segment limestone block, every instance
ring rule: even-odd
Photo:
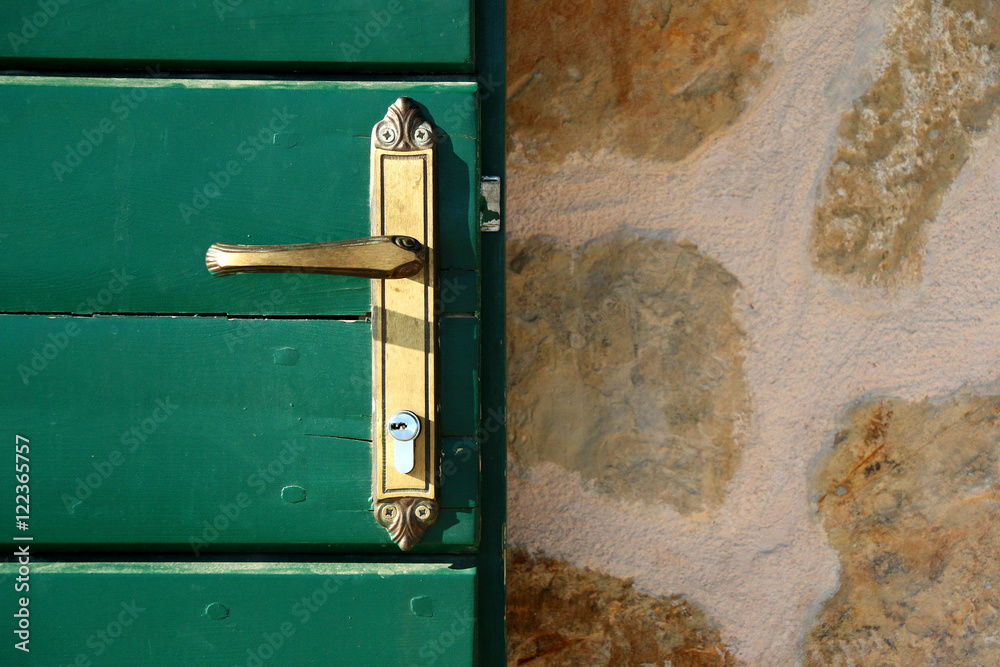
[[[679,595],[661,599],[637,593],[629,581],[578,568],[557,560],[514,552],[508,559],[508,666],[529,665],[533,667],[734,667],[737,663],[720,639],[719,633],[701,610]]]
[[[511,243],[508,284],[509,376],[511,455],[523,466],[548,460],[580,473],[604,492],[632,500],[669,503],[685,514],[718,506],[741,455],[736,429],[750,408],[743,368],[744,333],[733,319],[733,297],[740,283],[719,264],[699,253],[695,246],[623,232],[601,237],[576,250],[551,237],[538,236]]]
[[[842,567],[840,590],[825,604],[803,647],[808,665],[1000,665],[1000,564],[1000,526],[996,519],[1000,506],[1000,396],[957,396],[940,403],[886,401],[863,405],[850,412],[848,426],[836,436],[834,447],[819,467],[816,480],[818,510]]]
[[[700,0],[696,2],[676,0],[514,0],[508,4],[508,101],[510,148],[532,166],[561,162],[571,152],[594,154],[603,150],[667,161],[681,160],[714,134],[728,127],[746,107],[749,95],[758,87],[771,66],[762,52],[774,22],[782,13],[806,8],[806,0]]]
[[[820,269],[864,285],[891,285],[919,281],[925,224],[936,219],[943,197],[972,153],[974,136],[988,127],[1000,101],[1000,55],[996,52],[1000,25],[1000,5],[993,0],[902,0],[896,5],[893,22],[885,41],[883,70],[872,85],[843,117],[839,131],[839,145],[820,192],[814,223],[814,258]]]

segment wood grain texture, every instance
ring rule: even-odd
[[[244,70],[389,72],[468,72],[472,66],[470,0],[285,0],[264,2],[244,0],[190,0],[166,3],[159,0],[104,0],[100,2],[5,0],[0,11],[0,24],[6,37],[0,41],[0,65],[7,67],[142,69],[150,65],[189,70],[236,71]]]
[[[341,240],[369,236],[369,138],[372,126],[399,95],[406,94],[425,106],[425,115],[447,134],[438,147],[439,257],[442,273],[478,271],[479,258],[475,192],[477,187],[477,115],[474,83],[327,82],[0,77],[0,138],[7,148],[0,155],[0,249],[4,262],[0,274],[0,312],[224,313],[229,314],[358,315],[370,310],[369,280],[349,277],[288,274],[212,277],[204,267],[205,252],[212,243],[283,244]],[[440,302],[445,311],[469,302],[467,293]]]
[[[471,667],[474,662],[474,610],[476,568],[462,559],[444,563],[51,563],[34,565],[31,577],[31,654],[25,656],[6,640],[0,647],[0,662],[9,665],[99,665],[114,667],[197,665],[203,667],[232,667],[236,665],[299,665],[369,667],[428,665],[439,667]],[[16,575],[16,565],[4,564],[0,572],[10,582]]]
[[[31,529],[38,549],[222,553],[238,551],[392,551],[395,547],[372,516],[371,381],[371,327],[367,321],[305,320],[232,320],[220,317],[59,317],[0,315],[0,369],[0,423],[7,434],[28,437],[32,445]],[[442,515],[418,549],[425,552],[467,550],[477,543],[479,459],[474,437],[444,440]],[[473,332],[449,332],[451,354],[459,367],[476,368],[478,350]],[[442,396],[443,410],[468,409],[465,397]]]

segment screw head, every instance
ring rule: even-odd
[[[430,127],[427,123],[423,123],[414,130],[413,137],[414,142],[419,146],[429,144],[433,136]]]
[[[414,508],[413,512],[416,519],[425,525],[429,525],[433,523],[437,516],[437,509],[433,504],[425,501],[420,501]]]
[[[390,522],[394,519],[396,515],[398,510],[394,504],[387,504],[389,505],[384,505],[380,508],[379,515],[383,522]]]
[[[397,131],[391,124],[383,122],[384,123],[380,123],[376,131],[376,135],[378,139],[382,144],[390,146],[395,144],[398,138]]]

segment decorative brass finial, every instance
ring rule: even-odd
[[[375,511],[378,522],[386,528],[392,538],[399,546],[401,550],[408,551],[420,541],[429,527],[434,524],[438,516],[438,505],[436,501],[425,498],[414,498],[407,497],[376,503]]]
[[[373,130],[373,137],[375,145],[380,149],[401,151],[410,150],[419,150],[431,147],[435,144],[436,138],[431,124],[425,120],[418,105],[412,99],[405,97],[400,97],[389,107],[384,119],[376,124]]]

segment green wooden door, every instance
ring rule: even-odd
[[[0,582],[9,625],[0,663],[18,665],[464,665],[503,663],[503,246],[501,234],[480,230],[480,178],[503,172],[502,7],[499,3],[320,0],[193,0],[182,2],[13,1],[0,8],[0,24],[10,30],[0,49],[0,249],[0,435],[10,462],[8,554]],[[417,101],[440,134],[436,156],[439,494],[439,518],[412,552],[403,553],[373,517],[372,288],[368,278],[308,274],[255,274],[219,279],[205,269],[205,251],[214,242],[267,245],[338,241],[369,236],[370,128],[401,95]]]

